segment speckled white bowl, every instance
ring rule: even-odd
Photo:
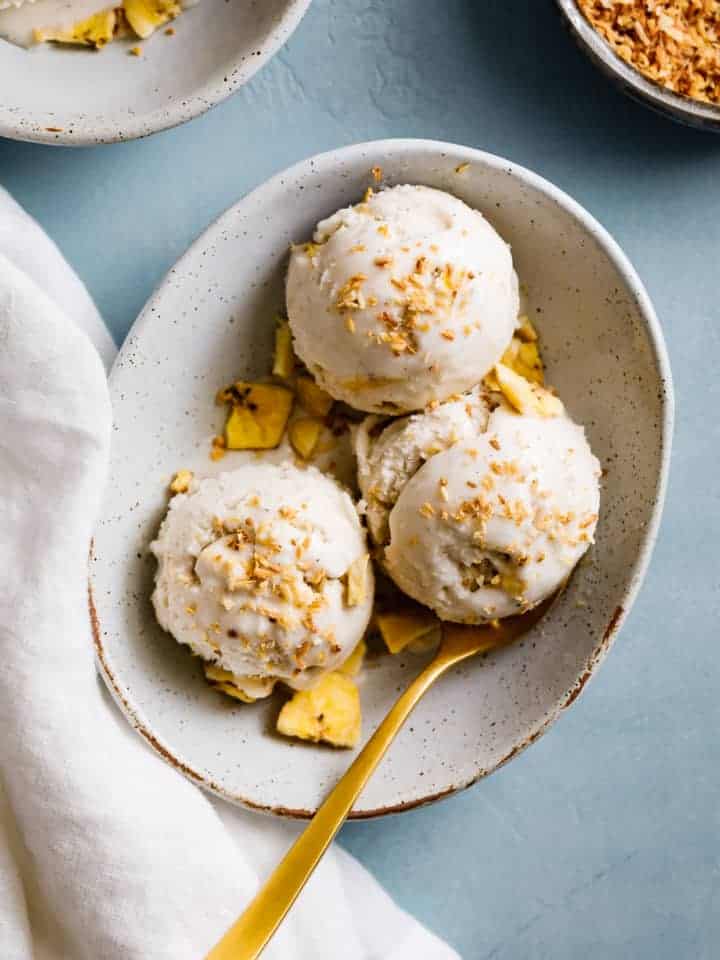
[[[139,59],[128,55],[128,42],[112,43],[99,52],[46,45],[25,50],[0,40],[0,136],[44,143],[72,145],[93,145],[137,138],[184,123],[216,105],[245,83],[287,40],[308,7],[310,0],[204,0],[177,19],[175,36],[165,37],[162,30],[141,45],[144,53]]]
[[[149,602],[155,565],[146,550],[165,508],[167,480],[181,466],[205,475],[233,467],[233,453],[216,465],[208,460],[208,439],[221,426],[222,412],[212,404],[216,388],[234,377],[267,372],[275,313],[282,305],[288,243],[308,237],[315,221],[362,195],[372,166],[381,165],[388,183],[421,183],[447,189],[483,211],[512,246],[518,272],[527,289],[530,311],[541,332],[550,381],[558,386],[572,414],[587,425],[592,445],[606,468],[598,541],[545,621],[519,645],[460,667],[430,690],[361,796],[353,815],[361,818],[404,809],[450,794],[501,766],[539,736],[577,696],[606,653],[639,588],[655,540],[666,481],[672,429],[672,386],[661,329],[639,278],[615,242],[590,215],[550,183],[506,161],[468,148],[424,141],[391,140],[345,148],[310,159],[271,179],[227,212],[185,254],[149,302],[131,332],[110,377],[115,411],[114,453],[103,519],[97,532],[92,570],[99,662],[110,689],[137,731],[162,755],[193,780],[231,801],[286,815],[307,816],[347,766],[353,754],[282,740],[271,733],[278,704],[236,705],[207,688],[199,663],[156,626]],[[365,737],[374,728],[421,662],[410,655],[377,660],[361,679]]]

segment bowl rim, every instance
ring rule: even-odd
[[[392,138],[355,144],[320,153],[299,162],[275,174],[254,188],[229,207],[202,232],[160,282],[140,313],[118,354],[109,377],[110,387],[126,350],[132,349],[132,340],[153,317],[156,299],[182,263],[207,245],[207,234],[222,230],[233,219],[238,205],[256,201],[260,193],[296,179],[303,171],[367,157],[369,154],[423,152],[454,164],[466,162],[478,164],[515,176],[554,202],[577,220],[595,240],[616,268],[636,300],[638,311],[647,330],[662,390],[662,421],[660,435],[660,466],[656,482],[651,516],[635,560],[629,571],[620,602],[610,615],[602,637],[587,658],[573,688],[556,702],[543,723],[498,761],[487,768],[479,767],[469,776],[448,787],[403,803],[351,812],[348,819],[361,820],[402,812],[437,801],[465,789],[502,767],[543,735],[565,710],[577,699],[608,653],[637,596],[645,576],[658,534],[667,489],[674,421],[674,392],[669,359],[661,326],[647,291],[626,254],[598,220],[565,192],[541,176],[514,162],[474,148],[430,139]],[[228,802],[261,812],[293,819],[310,819],[316,811],[260,804],[256,801],[233,793],[196,770],[145,724],[140,711],[128,700],[106,657],[99,618],[93,598],[92,565],[89,580],[89,605],[93,639],[99,669],[113,697],[131,725],[161,757],[198,785]]]
[[[202,115],[229,97],[254,76],[282,47],[294,32],[313,0],[286,0],[285,7],[266,35],[258,55],[238,57],[217,71],[189,96],[175,99],[146,113],[139,114],[129,113],[121,118],[112,119],[82,115],[72,115],[66,120],[62,114],[47,112],[44,121],[39,113],[27,114],[17,107],[0,104],[0,137],[21,141],[60,146],[93,146],[140,139],[180,125]],[[234,76],[230,82],[225,81],[231,72]]]
[[[585,54],[599,67],[610,74],[622,85],[624,92],[659,112],[691,125],[720,131],[720,106],[686,97],[665,88],[644,77],[642,73],[622,60],[613,50],[611,46],[586,19],[575,0],[556,0],[556,4],[574,38]]]

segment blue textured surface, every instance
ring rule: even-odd
[[[235,98],[188,126],[139,142],[81,152],[0,142],[0,179],[51,233],[87,283],[119,340],[165,271],[212,218],[266,176],[312,153],[354,141],[390,136],[432,137],[478,146],[529,166],[570,192],[608,227],[640,270],[665,326],[679,399],[674,465],[662,534],[644,590],[608,661],[582,698],[544,739],[498,774],[448,802],[381,822],[350,825],[342,841],[378,875],[398,901],[452,942],[467,960],[606,960],[711,960],[720,951],[720,658],[718,654],[720,503],[720,392],[718,370],[720,359],[720,138],[672,125],[617,95],[575,51],[549,1],[393,0],[317,0],[288,47]]]

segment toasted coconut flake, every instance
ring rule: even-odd
[[[621,58],[653,82],[679,94],[704,102],[720,103],[720,4],[715,0],[577,0],[578,6],[588,21]]]
[[[192,471],[186,469],[182,469],[176,473],[169,487],[171,494],[177,494],[186,493],[190,488],[194,475]]]

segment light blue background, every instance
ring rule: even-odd
[[[620,97],[576,52],[549,0],[377,0],[316,0],[289,45],[241,93],[203,118],[146,141],[79,151],[0,142],[0,181],[41,221],[85,280],[119,341],[147,297],[186,246],[218,213],[272,173],[315,152],[356,141],[391,136],[431,137],[477,146],[529,166],[571,193],[609,228],[632,259],[654,298],[668,340],[679,403],[673,471],[662,534],[644,590],[609,659],[586,693],[545,738],[495,776],[447,802],[380,822],[349,825],[341,841],[379,876],[399,902],[453,943],[467,960],[606,960],[695,960],[720,957],[720,669],[718,617],[720,610],[720,454],[720,137],[681,128]]]

